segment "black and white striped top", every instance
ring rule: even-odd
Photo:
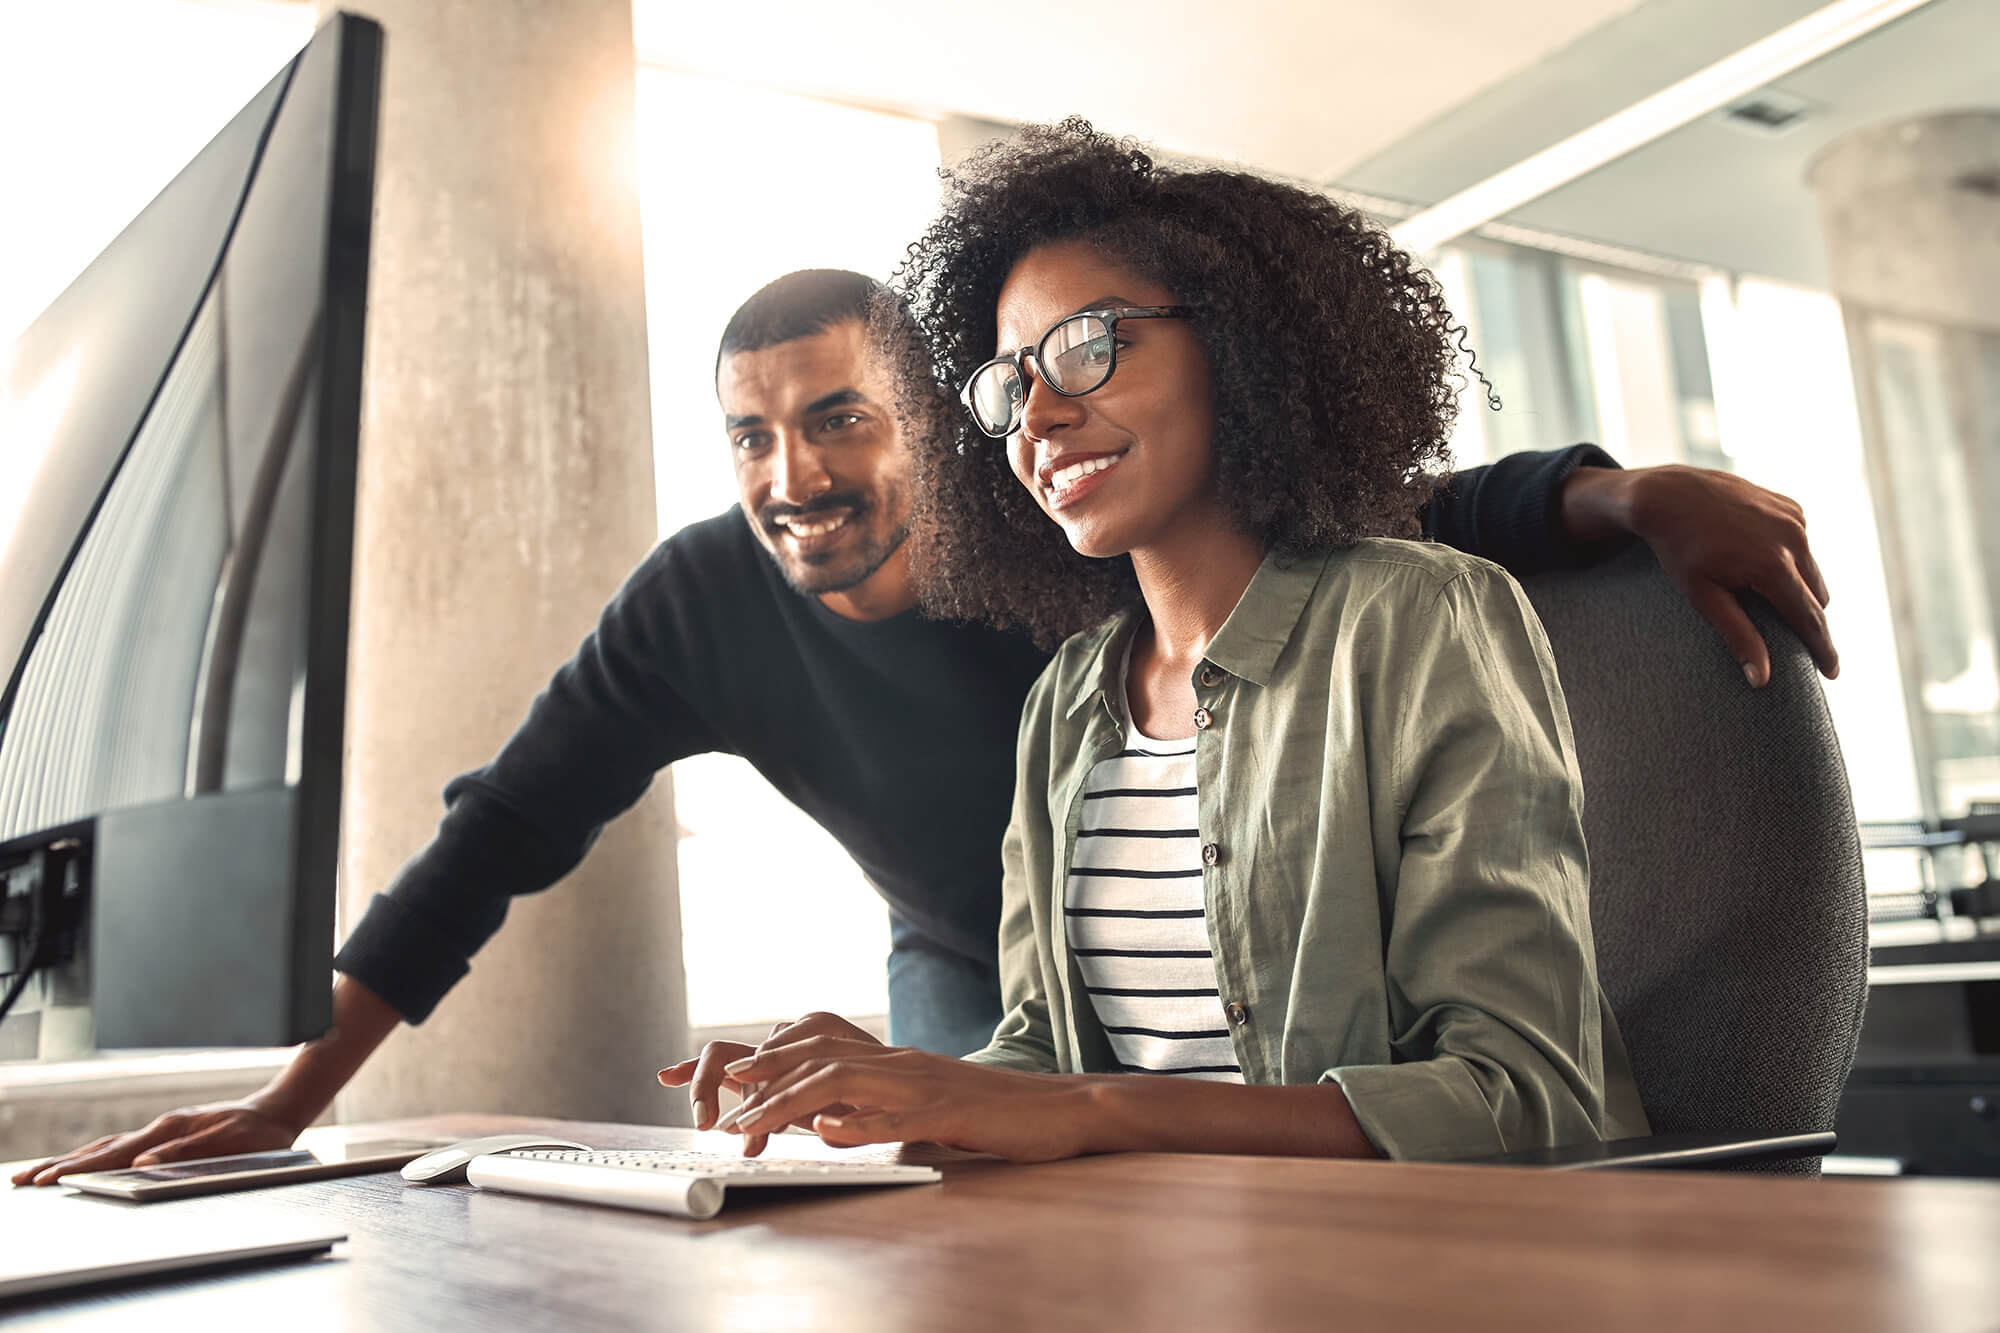
[[[1087,779],[1080,827],[1069,869],[1065,909],[1067,936],[1096,1013],[1122,1066],[1129,1072],[1168,1073],[1221,1081],[1243,1082],[1222,1007],[1207,931],[1196,787],[1195,740],[1153,741],[1129,726],[1124,751],[1095,765]]]

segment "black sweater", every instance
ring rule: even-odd
[[[604,610],[596,628],[533,703],[526,719],[492,762],[449,783],[438,835],[372,903],[337,957],[335,967],[366,985],[412,1023],[423,1021],[503,920],[511,897],[548,888],[578,864],[604,824],[639,800],[659,768],[692,754],[718,751],[741,756],[838,839],[896,913],[944,949],[993,964],[1000,898],[1000,842],[1011,808],[1016,727],[1026,692],[1049,658],[1020,635],[928,619],[913,610],[879,622],[854,622],[791,590],[735,508],[661,542]],[[1578,465],[1615,465],[1592,446],[1522,455],[1461,474],[1426,511],[1427,535],[1525,574],[1589,558],[1563,537],[1558,508],[1562,483]]]

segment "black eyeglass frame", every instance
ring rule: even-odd
[[[982,362],[966,379],[960,390],[961,402],[977,429],[991,439],[1005,439],[1017,430],[1025,410],[1025,396],[1012,410],[1006,429],[996,433],[982,423],[972,401],[973,386],[988,369],[1003,363],[1012,364],[1021,383],[1026,385],[1028,377],[1026,359],[1031,353],[1039,367],[1044,361],[1042,349],[1055,332],[1071,321],[1093,316],[1104,323],[1111,346],[1108,365],[1103,377],[1090,387],[1072,392],[1063,390],[1045,375],[1037,374],[1042,383],[1062,397],[1082,397],[1101,389],[1116,371],[1116,330],[1120,320],[1135,318],[1187,318],[1195,313],[1193,307],[1182,305],[1098,307],[1074,311],[1050,326],[1032,346],[1024,346]]]

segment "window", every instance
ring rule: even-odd
[[[1476,414],[1483,453],[1460,458],[1461,466],[1525,449],[1550,449],[1593,438],[1627,466],[1684,463],[1729,470],[1799,501],[1809,516],[1817,561],[1835,597],[1827,612],[1841,655],[1841,676],[1825,686],[1860,819],[1908,819],[1920,812],[1918,772],[1900,699],[1901,676],[1839,306],[1829,295],[1750,278],[1670,276],[1585,264],[1539,250],[1472,241],[1448,250],[1439,275],[1506,407],[1486,413],[1472,390],[1462,398],[1462,414]],[[1950,660],[1962,668],[1982,661],[1970,641]],[[1907,869],[1883,870],[1899,881]]]
[[[1817,562],[1834,596],[1826,614],[1841,654],[1841,675],[1825,685],[1828,703],[1843,750],[1858,816],[1864,820],[1908,819],[1919,813],[1918,780],[1908,725],[1899,703],[1902,687],[1888,590],[1876,527],[1839,304],[1828,294],[1748,277],[1732,284],[1718,277],[1702,293],[1704,323],[1713,353],[1720,424],[1735,471],[1798,500],[1807,514]]]
[[[1870,485],[1841,309],[1830,294],[1748,277],[1734,283],[1719,277],[1705,283],[1701,295],[1703,323],[1712,352],[1721,430],[1737,469],[1748,478],[1794,497],[1806,510],[1817,561],[1834,597],[1826,612],[1841,656],[1841,677],[1824,685],[1827,700],[1841,747],[1859,820],[1904,821],[1921,813],[1920,771],[1902,698],[1903,678]],[[1870,895],[1898,896],[1923,889],[1927,876],[1923,853],[1880,849],[1864,853]]]
[[[1452,443],[1458,467],[1473,466],[1524,450],[1547,450],[1597,436],[1587,374],[1579,365],[1583,345],[1570,326],[1575,325],[1574,300],[1565,305],[1561,263],[1556,256],[1510,247],[1464,244],[1447,248],[1435,267],[1453,313],[1467,326],[1479,368],[1492,383],[1503,405],[1498,412],[1487,409],[1484,390],[1470,375],[1460,398],[1460,420]]]
[[[638,119],[657,484],[662,534],[730,508],[737,498],[712,381],[717,340],[730,315],[756,288],[788,272],[807,267],[847,268],[885,278],[936,209],[939,154],[936,127],[927,122],[644,67],[638,81]],[[878,1015],[886,1009],[887,920],[883,904],[832,838],[735,758],[703,755],[674,766],[675,796],[681,830],[679,866],[690,1023],[699,1028],[789,1018],[814,1008]]]
[[[2000,384],[2000,337],[1858,310],[1849,310],[1859,374],[1865,380],[1876,429],[1875,484],[1884,527],[1894,535],[1889,547],[1892,586],[1906,617],[1904,663],[1910,679],[1906,705],[1916,724],[1928,812],[1949,817],[1966,813],[1974,803],[2000,801],[2000,667],[1996,666],[1993,583],[2000,559],[1992,540],[1990,467],[2000,427],[1992,385]]]

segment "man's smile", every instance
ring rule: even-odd
[[[851,511],[842,511],[830,517],[816,518],[806,515],[778,517],[774,522],[796,540],[808,539],[832,532],[845,525],[851,516]]]
[[[803,509],[777,505],[767,506],[762,516],[763,528],[775,554],[812,565],[831,557],[836,549],[847,544],[852,533],[864,531],[864,521],[873,508],[864,497],[854,492],[836,496],[827,496]]]

